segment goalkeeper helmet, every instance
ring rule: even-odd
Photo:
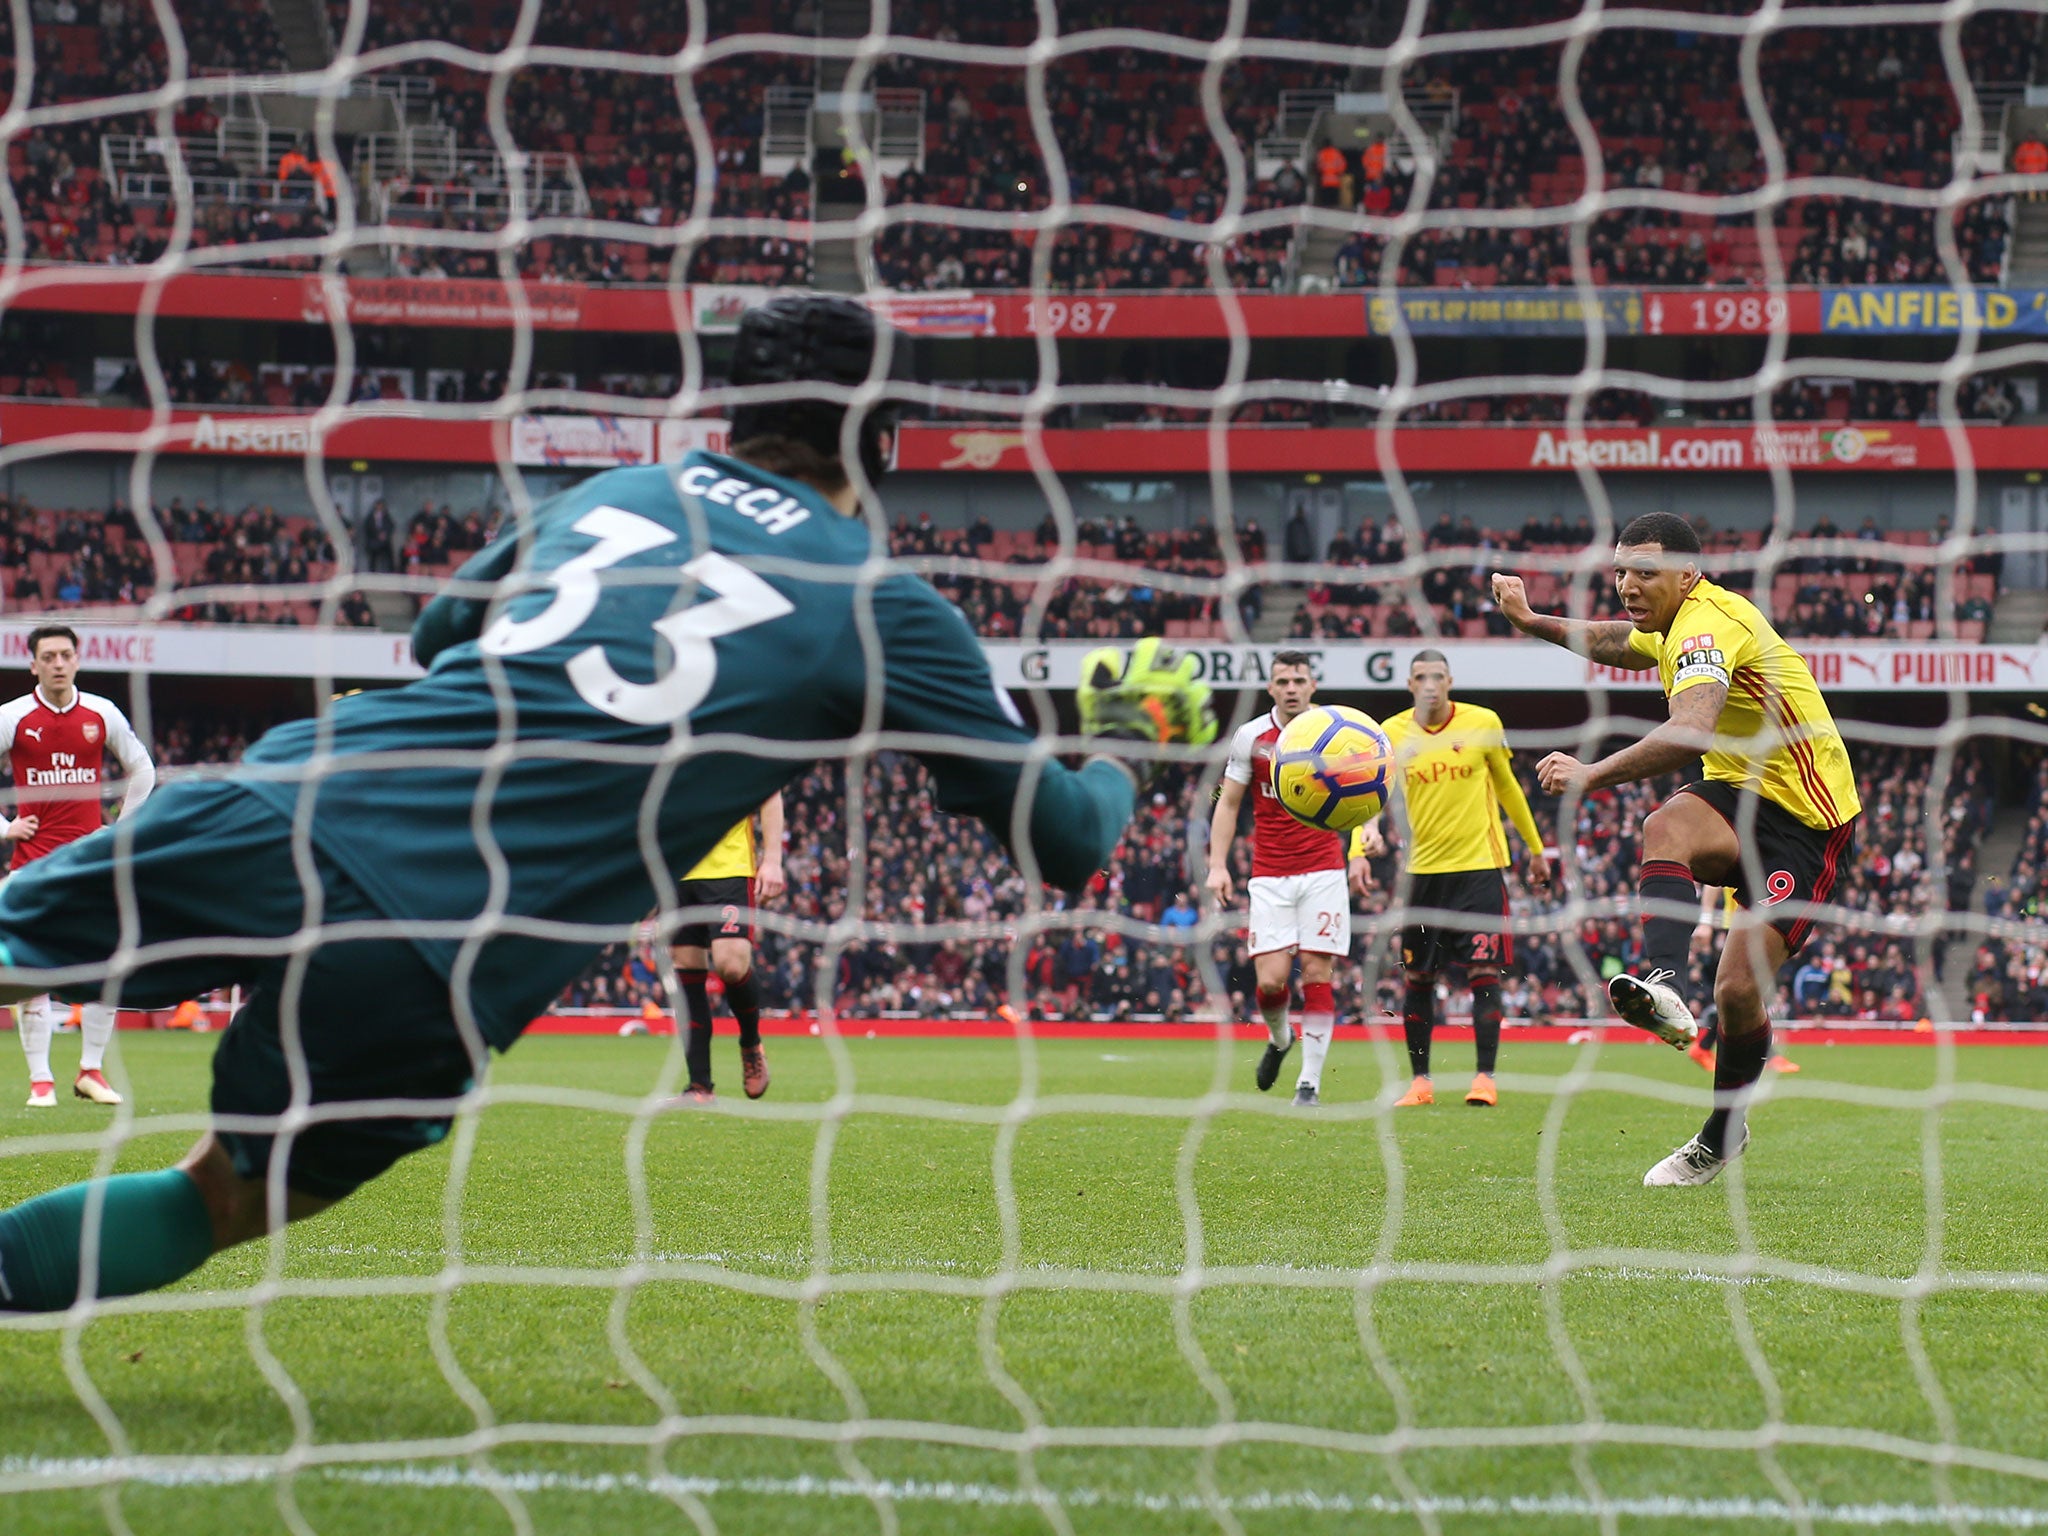
[[[865,305],[850,297],[812,292],[781,293],[746,311],[739,322],[731,372],[735,387],[818,381],[852,388],[870,381],[879,337],[876,319]],[[830,458],[842,457],[842,428],[847,407],[836,401],[798,398],[752,402],[730,408],[731,438],[735,444],[772,433],[801,441]],[[891,464],[880,441],[886,432],[894,439],[901,407],[887,398],[869,407],[859,425],[857,448],[869,482],[878,482]],[[909,339],[899,333],[892,336],[892,365],[886,378],[909,380]]]

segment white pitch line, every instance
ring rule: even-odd
[[[635,1473],[593,1474],[511,1469],[487,1474],[467,1464],[311,1469],[298,1476],[366,1486],[471,1490],[501,1487],[517,1493],[712,1497],[731,1494],[808,1499],[866,1501],[876,1492],[895,1502],[996,1508],[1037,1506],[1039,1499],[1017,1488],[975,1482],[879,1479],[870,1487],[853,1479],[804,1476],[788,1478],[651,1477]],[[1578,1495],[1546,1496],[1426,1496],[1419,1508],[1438,1515],[1540,1517],[1583,1520],[1609,1514],[1633,1518],[1793,1523],[1794,1508],[1774,1498],[1619,1497],[1597,1502]],[[0,1478],[33,1480],[51,1487],[75,1487],[120,1481],[175,1488],[242,1486],[272,1480],[276,1469],[269,1464],[226,1458],[213,1462],[128,1464],[108,1458],[52,1459],[0,1458]],[[2048,1488],[2041,1507],[1891,1504],[1806,1504],[1803,1513],[1813,1524],[1875,1529],[1887,1526],[1949,1528],[1957,1521],[2001,1530],[2048,1530]],[[1300,1489],[1223,1495],[1224,1507],[1242,1513],[1290,1512],[1411,1516],[1418,1507],[1397,1497]],[[1049,1488],[1052,1498],[1068,1507],[1202,1513],[1212,1504],[1194,1493],[1133,1493],[1084,1488]]]

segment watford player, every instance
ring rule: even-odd
[[[1771,1052],[1766,1002],[1779,969],[1809,940],[1816,916],[1851,858],[1860,803],[1847,749],[1809,669],[1751,602],[1702,577],[1699,538],[1683,518],[1660,512],[1641,515],[1622,529],[1614,554],[1616,586],[1627,620],[1583,621],[1533,613],[1520,578],[1496,573],[1492,593],[1501,613],[1523,631],[1606,665],[1658,672],[1669,702],[1669,719],[1637,743],[1590,765],[1558,752],[1538,763],[1538,779],[1549,793],[1582,792],[1681,770],[1704,753],[1704,780],[1686,785],[1644,820],[1640,877],[1646,975],[1617,975],[1608,986],[1616,1014],[1684,1051],[1698,1039],[1697,1024],[1681,991],[1699,895],[1697,882],[1729,886],[1742,909],[1719,958],[1713,993],[1721,1036],[1715,1062],[1715,1106],[1698,1135],[1645,1174],[1646,1186],[1698,1185],[1710,1182],[1748,1143],[1745,1106]]]
[[[108,699],[79,691],[75,683],[80,661],[77,634],[66,625],[43,625],[28,635],[33,691],[0,707],[0,749],[8,758],[15,788],[17,817],[0,828],[0,840],[12,845],[10,871],[17,871],[104,826],[101,795],[106,757],[111,753],[127,778],[121,810],[132,813],[150,795],[155,783],[154,763],[123,712]],[[30,1080],[29,1108],[54,1108],[57,1102],[50,1052],[59,1007],[46,994],[20,1004],[19,1029]],[[80,1069],[73,1083],[74,1096],[105,1106],[123,1102],[103,1075],[104,1055],[115,1029],[116,1008],[95,996],[82,1004]]]
[[[753,930],[750,913],[757,903],[774,900],[785,889],[782,860],[784,806],[779,790],[760,807],[762,849],[757,873],[753,817],[740,822],[678,883],[677,901],[682,908],[715,909],[717,916],[681,925],[671,952],[690,1020],[686,1052],[690,1082],[683,1097],[693,1103],[712,1103],[714,1094],[711,1066],[712,1010],[708,992],[708,971],[715,968],[738,1026],[743,1088],[749,1100],[765,1095],[771,1080],[760,1037],[760,996],[753,970]]]
[[[1437,976],[1450,965],[1461,965],[1471,990],[1477,1067],[1465,1103],[1489,1107],[1498,1103],[1495,1075],[1502,1019],[1500,973],[1513,959],[1504,871],[1511,861],[1500,818],[1504,809],[1530,853],[1528,880],[1537,887],[1548,885],[1549,865],[1538,828],[1512,768],[1501,719],[1490,710],[1451,699],[1452,676],[1443,652],[1427,648],[1412,657],[1407,683],[1415,705],[1382,723],[1394,751],[1399,801],[1405,813],[1410,921],[1400,934],[1405,986],[1403,1022],[1413,1081],[1397,1106],[1432,1105],[1431,1051]],[[1378,817],[1353,832],[1350,867],[1353,889],[1362,895],[1371,880],[1366,859],[1386,852]]]

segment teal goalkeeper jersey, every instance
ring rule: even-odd
[[[273,729],[249,750],[239,780],[286,817],[310,800],[310,836],[387,916],[419,925],[413,941],[442,974],[463,977],[483,1035],[503,1049],[607,943],[647,912],[739,819],[865,728],[925,761],[944,809],[982,819],[1029,870],[1054,885],[1078,887],[1107,859],[1133,807],[1129,777],[1107,762],[1073,770],[1028,750],[1035,738],[993,683],[981,647],[960,613],[920,578],[861,570],[871,553],[869,531],[807,487],[726,457],[693,451],[681,463],[605,472],[539,506],[523,539],[508,535],[473,557],[419,617],[413,647],[428,676],[400,688],[342,698],[326,716]]]

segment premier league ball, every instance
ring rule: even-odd
[[[1392,760],[1392,746],[1378,723],[1362,711],[1344,705],[1314,705],[1285,725],[1278,739],[1271,761],[1272,788],[1282,808],[1306,825],[1335,832],[1348,832],[1381,813],[1387,797]]]

